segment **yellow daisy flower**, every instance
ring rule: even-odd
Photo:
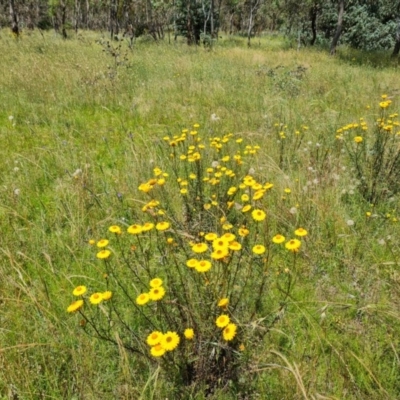
[[[238,242],[236,241],[234,241],[230,243],[229,248],[231,250],[236,251],[240,251],[242,249],[242,245]]]
[[[196,253],[203,253],[207,251],[208,249],[208,247],[206,243],[197,243],[192,246],[192,251]]]
[[[149,222],[145,222],[147,223],[144,223],[142,227],[142,231],[149,231],[154,228],[154,223]]]
[[[150,299],[149,294],[147,293],[141,293],[136,299],[136,303],[139,305],[145,305]]]
[[[263,221],[266,217],[266,213],[264,211],[257,209],[256,209],[252,211],[252,216],[254,220],[258,222]]]
[[[228,248],[219,248],[221,249],[216,249],[215,251],[211,253],[211,258],[216,259],[214,260],[219,260],[224,258],[228,256],[229,254]]]
[[[149,294],[149,296],[151,300],[156,301],[160,300],[164,297],[165,293],[165,289],[161,286],[159,287],[155,287],[150,289]]]
[[[164,335],[160,332],[158,331],[154,331],[150,334],[149,334],[146,340],[147,344],[150,346],[154,346],[160,343],[163,336]]]
[[[233,340],[236,335],[237,327],[234,323],[229,323],[223,330],[223,338],[225,341],[229,341]]]
[[[253,253],[259,255],[264,254],[266,250],[265,246],[261,245],[255,245],[252,249]]]
[[[170,223],[165,221],[161,222],[160,222],[156,224],[156,228],[158,231],[162,231],[166,230],[170,227]]]
[[[155,346],[151,347],[151,348],[150,352],[153,357],[160,357],[164,355],[166,351],[161,345],[162,344],[156,344]]]
[[[292,239],[285,244],[286,249],[287,249],[293,252],[297,252],[299,249],[301,245],[301,242],[297,239]]]
[[[248,235],[249,234],[249,230],[247,228],[243,227],[241,228],[239,228],[238,233],[241,237],[244,237]]]
[[[97,247],[101,248],[105,247],[109,244],[109,240],[105,239],[101,239],[101,240],[97,242]]]
[[[111,251],[107,250],[102,250],[96,254],[96,257],[99,259],[106,259],[111,255]]]
[[[80,296],[86,293],[87,289],[86,286],[82,285],[78,286],[73,290],[73,295],[76,296]]]
[[[198,262],[198,260],[196,259],[189,259],[186,263],[186,265],[190,268],[195,268]]]
[[[199,272],[203,273],[208,271],[210,270],[212,265],[210,261],[206,260],[201,260],[199,261],[198,261],[195,267],[196,271]]]
[[[299,228],[297,229],[296,229],[294,233],[295,233],[296,236],[302,237],[307,235],[308,234],[307,230],[306,230],[303,228]]]
[[[186,330],[185,328],[184,335],[187,340],[192,340],[194,337],[194,330],[191,328],[187,328]]]
[[[282,235],[279,234],[275,235],[272,239],[273,243],[279,244],[284,242],[285,241],[285,237]]]
[[[218,235],[215,233],[208,233],[204,236],[205,240],[209,241],[213,241],[218,238]]]
[[[120,227],[116,225],[111,226],[109,227],[109,231],[112,233],[119,234],[123,233],[122,232]]]
[[[72,313],[77,311],[81,308],[83,307],[84,301],[82,300],[81,300],[74,301],[74,302],[68,306],[67,311],[68,313]]]
[[[162,286],[163,282],[162,279],[158,278],[155,278],[150,281],[150,287],[155,288]]]
[[[214,250],[223,249],[227,249],[229,245],[229,241],[225,238],[223,237],[221,237],[216,239],[212,242],[212,246]]]
[[[101,294],[102,295],[102,299],[105,301],[107,301],[111,299],[113,294],[112,293],[111,291],[106,291]]]
[[[245,213],[251,210],[252,206],[249,204],[247,205],[246,205],[242,208],[241,212],[242,210],[242,213]]]
[[[129,226],[127,230],[128,233],[135,235],[142,233],[143,229],[144,228],[140,225],[136,224]]]
[[[168,332],[164,334],[162,338],[160,343],[164,350],[169,351],[171,351],[175,349],[178,345],[180,341],[180,338],[176,332],[174,332],[168,331]]]
[[[90,297],[90,299],[89,299],[91,304],[96,305],[103,301],[102,293],[96,292],[97,293],[93,293]]]
[[[218,316],[215,322],[217,326],[217,327],[222,328],[226,327],[230,322],[230,320],[229,316],[225,314],[220,314],[222,315]]]
[[[217,307],[220,307],[224,309],[226,309],[229,303],[229,299],[227,298],[223,298],[221,299],[220,299],[217,305],[219,306]]]

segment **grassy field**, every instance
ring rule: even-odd
[[[387,54],[365,54],[343,49],[332,59],[324,49],[292,49],[290,43],[274,35],[255,39],[250,49],[241,38],[222,38],[212,49],[190,48],[180,42],[158,43],[142,38],[130,49],[127,42],[108,43],[99,33],[82,33],[65,41],[51,33],[25,32],[17,41],[6,30],[0,31],[0,160],[2,172],[0,196],[0,398],[5,399],[268,399],[400,399],[400,297],[399,200],[397,187],[400,93],[399,64]],[[162,200],[169,222],[183,228],[171,231],[179,245],[174,250],[183,266],[189,244],[181,238],[186,235],[196,242],[203,226],[185,224],[184,208],[197,214],[190,201],[171,183],[188,169],[176,166],[172,140],[186,129],[190,132],[195,124],[204,143],[230,133],[259,150],[243,158],[238,180],[250,174],[260,181],[274,184],[263,200],[251,205],[266,212],[268,224],[260,225],[241,215],[244,197],[235,197],[237,215],[221,222],[232,222],[234,232],[246,222],[257,231],[251,238],[268,247],[263,259],[246,250],[236,264],[241,268],[224,295],[240,298],[241,308],[227,310],[239,329],[231,347],[240,375],[215,386],[198,379],[185,386],[179,379],[178,360],[139,355],[125,346],[137,334],[145,340],[150,331],[142,327],[148,315],[133,316],[134,307],[129,305],[123,287],[135,298],[142,290],[125,271],[123,251],[111,246],[116,263],[109,277],[120,276],[122,284],[112,287],[113,297],[131,333],[123,334],[108,320],[111,341],[101,340],[78,313],[67,311],[75,287],[85,284],[92,291],[110,289],[103,267],[90,240],[115,239],[108,227],[141,223],[146,196],[137,187],[150,179],[156,166],[169,176]],[[297,253],[273,247],[270,238],[279,233],[291,239],[300,226],[308,231]],[[263,268],[262,276],[269,277],[258,298],[251,290],[260,282],[247,271],[254,264]],[[204,300],[207,283],[186,278],[185,290]],[[207,147],[201,159],[211,167],[219,153]],[[142,254],[165,252],[159,242],[150,241]],[[169,282],[168,291],[180,270],[178,265],[175,272],[156,271]],[[134,247],[124,233],[121,242],[136,255],[138,243]],[[193,309],[198,317],[209,306],[206,299]],[[378,196],[368,196],[364,183],[379,188]],[[241,145],[239,139],[224,156],[233,156]],[[157,260],[152,258],[143,270],[155,271]],[[205,227],[223,233],[214,219]],[[387,168],[378,176],[376,160]],[[182,342],[185,325],[177,328]],[[100,310],[90,321],[102,319]],[[240,287],[245,276],[251,284]],[[202,346],[214,344],[203,337]],[[253,303],[262,304],[250,314]],[[384,131],[390,136],[381,144]],[[86,303],[84,310],[96,307]]]

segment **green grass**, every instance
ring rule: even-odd
[[[290,231],[293,226],[304,226],[309,232],[300,271],[292,296],[282,309],[277,308],[266,318],[280,317],[264,338],[260,350],[252,353],[252,342],[244,344],[250,367],[241,379],[241,396],[277,399],[391,399],[400,398],[399,316],[400,288],[398,235],[399,197],[372,207],[358,194],[352,168],[335,138],[337,129],[362,117],[373,119],[383,92],[392,97],[391,112],[399,112],[398,64],[381,55],[376,56],[341,50],[334,59],[325,52],[311,49],[294,50],[278,37],[263,37],[247,49],[242,38],[222,38],[211,51],[188,47],[181,42],[156,43],[139,39],[132,50],[122,41],[118,67],[100,42],[100,34],[89,33],[64,41],[50,33],[26,33],[17,42],[4,30],[0,32],[0,163],[2,174],[0,189],[0,395],[4,398],[33,399],[140,399],[174,398],[175,389],[154,362],[133,357],[121,349],[83,334],[78,317],[66,313],[73,288],[83,280],[94,287],[104,287],[101,268],[87,240],[103,238],[112,223],[132,223],[140,214],[137,186],[149,178],[154,164],[168,169],[168,162],[161,149],[163,136],[176,134],[198,122],[205,137],[233,132],[262,147],[250,167],[274,186],[269,202],[271,220]],[[216,399],[239,398],[234,388],[213,394]],[[284,149],[277,142],[281,123],[288,126]],[[275,262],[270,273],[284,276],[284,265]],[[280,303],[276,288],[267,294],[272,304]],[[205,392],[199,390],[185,396],[195,399],[205,399]],[[296,141],[295,130],[301,130],[302,142]],[[287,211],[296,205],[297,215]],[[367,210],[377,215],[367,219]]]

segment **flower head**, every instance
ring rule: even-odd
[[[163,335],[161,332],[157,331],[154,331],[150,334],[149,334],[146,340],[147,344],[150,346],[154,346],[160,343],[161,339],[162,339]]]
[[[201,260],[199,261],[198,261],[195,267],[196,271],[199,272],[203,273],[208,271],[210,270],[212,265],[210,261],[206,260]]]
[[[221,315],[217,317],[216,322],[217,327],[222,328],[223,328],[229,324],[230,323],[230,319],[228,315],[224,314],[221,314]]]
[[[162,344],[156,344],[155,346],[151,347],[151,348],[150,352],[153,357],[160,357],[164,355],[166,351],[161,345]]]
[[[279,244],[284,242],[285,241],[285,237],[282,235],[279,234],[275,235],[272,239],[273,243]]]
[[[297,252],[299,249],[301,245],[301,242],[297,239],[292,239],[285,244],[286,249],[293,252]]]
[[[111,299],[113,294],[111,291],[106,291],[102,293],[102,299],[105,301],[107,301]]]
[[[96,292],[97,293],[93,293],[90,297],[90,299],[89,299],[91,304],[96,305],[103,301],[102,293]]]
[[[264,254],[266,250],[265,246],[259,244],[254,246],[253,246],[252,250],[254,254],[259,255]]]
[[[100,259],[106,259],[111,255],[111,251],[103,249],[102,251],[101,249],[101,251],[97,253],[96,257]]]
[[[192,340],[194,337],[194,330],[191,328],[187,328],[186,330],[185,328],[184,335],[187,340]]]
[[[165,293],[165,289],[161,286],[159,287],[154,287],[150,289],[149,294],[149,298],[154,301],[156,301],[160,300],[164,297]]]
[[[80,300],[75,301],[71,304],[68,306],[67,311],[69,313],[75,312],[79,310],[79,309],[83,307],[84,301],[80,299]]]
[[[222,308],[225,309],[227,308],[229,303],[229,299],[227,298],[223,298],[221,299],[220,299],[217,305]]]
[[[226,341],[231,341],[236,336],[237,326],[233,323],[229,323],[223,330],[223,339]]]
[[[143,228],[142,226],[137,224],[132,224],[134,225],[129,226],[127,230],[127,232],[131,234],[136,235],[140,234],[143,230]]]
[[[206,243],[197,243],[192,246],[192,251],[196,253],[202,253],[207,251],[208,249],[208,247]]]
[[[101,240],[97,242],[97,247],[101,248],[105,247],[109,244],[109,240],[105,239],[101,239]]]
[[[296,236],[302,237],[307,235],[308,234],[307,230],[306,230],[303,228],[299,228],[297,229],[296,229],[294,233],[295,233]]]
[[[150,281],[150,287],[155,288],[162,286],[163,281],[161,281],[163,280],[159,278],[155,278]]]
[[[113,225],[109,227],[109,231],[112,233],[118,234],[122,234],[120,233],[122,232],[120,227],[116,225]]]
[[[194,258],[190,259],[186,262],[186,265],[190,268],[195,268],[198,262],[198,260],[196,259],[192,259]]]
[[[158,231],[162,231],[166,230],[170,227],[170,223],[166,221],[162,221],[164,222],[160,222],[156,224],[156,228]]]
[[[252,216],[254,220],[258,222],[263,221],[266,217],[266,213],[262,210],[256,209],[252,211]]]
[[[360,136],[356,136],[355,138],[354,136],[354,142],[357,143],[361,143],[363,140],[364,139]]]
[[[139,305],[145,305],[150,299],[149,294],[147,293],[141,293],[136,299],[136,303]]]
[[[180,338],[176,332],[174,332],[168,331],[168,332],[164,334],[162,338],[160,343],[164,350],[169,351],[171,351],[175,349],[178,345],[180,341]]]
[[[86,286],[82,285],[78,286],[73,290],[73,295],[76,296],[80,296],[84,294],[87,290]]]

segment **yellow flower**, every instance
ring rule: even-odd
[[[218,307],[220,307],[224,309],[226,309],[229,303],[229,299],[227,298],[224,298],[220,299],[218,303]]]
[[[178,345],[180,341],[180,338],[176,332],[174,332],[168,331],[168,332],[164,334],[162,338],[160,343],[163,349],[167,351],[171,351],[175,349]]]
[[[102,293],[102,299],[106,301],[107,301],[111,299],[113,294],[112,293],[111,291],[106,291]]]
[[[360,136],[356,136],[355,138],[354,136],[354,142],[357,143],[361,143],[363,140],[364,139]]]
[[[216,322],[217,327],[222,328],[226,327],[230,322],[230,320],[229,316],[225,314],[220,314],[222,315],[218,316],[215,322]]]
[[[145,305],[150,299],[149,294],[147,293],[141,293],[136,299],[136,303],[139,305]]]
[[[159,287],[155,287],[151,288],[149,292],[149,296],[151,300],[156,301],[160,300],[164,297],[165,293],[165,289],[161,286]]]
[[[303,228],[299,228],[297,229],[296,229],[294,233],[296,234],[294,235],[301,237],[306,236],[308,232]]]
[[[96,257],[100,259],[106,259],[111,255],[111,251],[107,250],[101,250],[101,251],[97,253]]]
[[[245,349],[245,347],[243,343],[239,345],[239,349],[240,351],[244,351]]]
[[[96,243],[94,239],[91,239],[87,242],[91,245],[94,245]]]
[[[195,268],[198,262],[198,260],[191,258],[193,259],[189,259],[186,263],[186,265],[190,268]]]
[[[225,230],[229,230],[233,228],[233,225],[230,223],[225,223],[222,225],[222,229]]]
[[[261,189],[259,190],[258,190],[254,193],[253,198],[254,201],[261,199],[264,195],[265,194],[265,190]]]
[[[97,293],[93,293],[90,297],[90,299],[89,299],[91,304],[96,305],[103,301],[102,293],[96,292]]]
[[[80,296],[84,294],[87,290],[86,286],[82,285],[78,286],[73,290],[73,295],[76,296]]]
[[[210,209],[211,208],[211,204],[208,203],[203,205],[204,210],[206,210],[206,211]]]
[[[205,240],[209,241],[213,241],[218,238],[218,235],[215,233],[208,233],[204,236]]]
[[[115,225],[111,226],[110,225],[109,230],[112,233],[118,234],[121,234],[121,228],[119,226]]]
[[[210,270],[212,265],[210,261],[206,260],[201,260],[199,261],[198,261],[195,267],[196,271],[199,272],[203,273],[208,271]]]
[[[97,242],[97,247],[101,248],[105,247],[109,244],[109,240],[105,239],[101,239],[101,240]]]
[[[255,245],[252,249],[253,253],[259,255],[264,254],[266,250],[265,246],[261,245]]]
[[[285,193],[290,194],[291,193],[291,189],[289,188],[285,188],[284,191]]]
[[[185,328],[184,335],[187,340],[192,340],[194,337],[194,330],[191,328],[187,328],[186,330]]]
[[[79,300],[75,301],[71,304],[68,306],[67,311],[69,313],[75,312],[79,310],[79,309],[83,307],[84,301],[82,300]]]
[[[260,222],[258,221],[263,221],[266,217],[266,213],[263,211],[257,209],[252,211],[252,216],[254,220]]]
[[[220,249],[224,249],[228,248],[229,244],[229,242],[226,238],[222,237],[215,239],[212,244],[213,249],[216,250]]]
[[[272,239],[273,243],[279,244],[284,242],[285,241],[285,237],[282,235],[279,234],[275,235]]]
[[[228,248],[220,248],[222,249],[217,249],[211,254],[211,258],[218,260],[222,259],[228,256],[229,254]]]
[[[153,357],[160,357],[164,355],[166,351],[161,345],[162,344],[156,344],[155,346],[151,347],[151,348],[150,352]]]
[[[234,237],[236,236],[232,233],[226,232],[228,233],[224,233],[221,237],[222,239],[226,239],[229,243],[230,242],[234,241],[236,237]]]
[[[150,334],[149,334],[146,340],[147,344],[150,346],[154,346],[160,343],[163,336],[164,335],[160,332],[158,331],[154,331]]]
[[[157,223],[156,228],[158,231],[162,231],[166,230],[170,227],[170,223],[165,221],[163,222],[161,222]]]
[[[249,200],[249,195],[247,194],[243,194],[241,197],[241,201],[244,202],[250,201]]]
[[[127,230],[128,233],[135,235],[139,234],[143,231],[143,227],[141,225],[135,224],[130,226],[129,226]]]
[[[245,205],[242,209],[241,211],[244,213],[249,212],[247,211],[251,210],[252,206],[249,204],[247,205]]]
[[[154,228],[154,223],[148,222],[146,222],[142,227],[142,231],[149,231]]]
[[[208,247],[206,243],[197,243],[192,246],[192,251],[196,253],[203,253],[207,251],[208,249]]]
[[[240,251],[242,249],[242,245],[238,242],[236,241],[234,241],[230,243],[229,248],[231,250],[236,251]]]
[[[236,336],[237,326],[233,323],[229,323],[223,330],[223,339],[226,341],[231,341]]]
[[[293,252],[297,252],[301,245],[301,242],[297,239],[292,239],[285,244],[286,249],[287,249]]]
[[[162,286],[163,281],[161,281],[163,280],[159,278],[155,278],[150,281],[150,287],[155,288]]]
[[[238,233],[241,237],[244,237],[248,235],[249,234],[249,230],[247,228],[243,227],[241,228],[239,228]]]

